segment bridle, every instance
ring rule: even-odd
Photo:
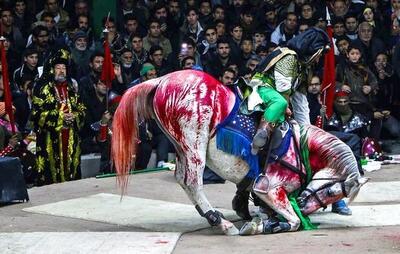
[[[319,180],[330,181],[322,185],[317,189],[313,190],[309,188],[304,188],[304,192],[305,191],[309,193],[301,202],[306,202],[310,197],[314,197],[322,208],[327,209],[327,206],[321,199],[318,195],[318,192],[324,189],[329,188],[336,184],[336,183],[340,183],[341,189],[344,196],[348,198],[348,193],[346,192],[345,185],[345,179],[337,178],[313,178],[310,182],[315,180]],[[300,146],[297,142],[294,130],[292,133],[296,157],[296,161],[297,167],[273,155],[270,155],[270,146],[267,154],[273,158],[276,161],[286,168],[299,175],[302,185],[307,184],[308,186],[307,179],[307,175],[301,170],[303,162],[300,153]],[[289,121],[289,128],[293,128],[293,126]],[[265,167],[264,171],[267,168]]]
[[[329,188],[336,184],[336,183],[340,183],[341,189],[342,192],[345,197],[348,197],[348,193],[346,192],[345,185],[345,179],[331,178],[314,178],[316,179],[312,179],[312,181],[317,180],[327,180],[332,181],[322,185],[318,188],[315,190],[308,188],[304,189],[304,191],[309,193],[306,197],[302,199],[302,202],[306,202],[310,197],[314,197],[317,201],[319,203],[320,207],[323,207],[324,211],[327,207],[327,206],[321,199],[318,194],[318,192],[327,188]]]

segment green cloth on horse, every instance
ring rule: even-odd
[[[294,210],[300,219],[301,221],[301,225],[300,229],[307,230],[311,230],[316,229],[319,227],[317,225],[313,224],[310,220],[308,216],[302,214],[302,213],[298,205],[297,200],[296,200],[299,195],[306,187],[311,180],[312,178],[312,173],[309,158],[308,141],[307,136],[303,127],[302,125],[300,128],[300,148],[302,159],[303,162],[306,170],[306,182],[303,183],[300,189],[294,191],[288,195],[288,198]]]
[[[303,215],[297,203],[296,199],[300,193],[299,190],[298,190],[289,194],[288,198],[293,208],[297,215],[300,219],[301,223],[301,225],[299,229],[306,230],[313,230],[318,228],[318,225],[312,223],[309,217],[305,215]]]

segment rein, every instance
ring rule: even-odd
[[[306,183],[307,185],[307,176],[302,170],[302,166],[303,162],[301,157],[300,154],[300,150],[299,145],[296,141],[295,131],[292,131],[293,138],[295,151],[296,159],[296,166],[294,166],[276,155],[272,155],[272,159],[273,159],[281,164],[281,165],[295,173],[299,175],[302,185],[303,189]],[[271,140],[269,140],[267,156],[267,162],[270,155],[271,148],[270,146]],[[289,122],[288,121],[289,127],[289,128],[293,129],[293,125]],[[266,173],[266,169],[267,167],[265,165],[264,170],[264,175]]]
[[[311,196],[315,196],[314,197],[318,202],[321,207],[323,207],[324,211],[327,207],[328,206],[324,203],[322,201],[319,197],[317,193],[322,190],[330,187],[336,184],[336,183],[340,183],[341,185],[341,189],[344,196],[346,197],[349,195],[348,194],[345,189],[345,183],[344,185],[345,180],[341,179],[329,178],[317,178],[312,180],[336,180],[325,184],[324,184],[318,188],[319,189],[314,190],[307,188],[303,191],[307,191],[309,194],[309,195],[305,197],[304,201],[308,200]]]
[[[279,159],[277,155],[273,155],[273,159],[278,162],[284,167],[293,172],[299,175],[302,187],[303,190],[311,193],[304,199],[307,200],[312,196],[318,201],[319,205],[325,209],[328,208],[326,204],[322,202],[318,195],[318,192],[324,189],[332,186],[337,183],[341,183],[342,192],[346,198],[348,195],[345,189],[345,185],[344,184],[345,180],[340,178],[314,178],[307,182],[307,175],[302,170],[302,166],[304,162],[300,153],[300,146],[296,140],[295,131],[292,132],[293,137],[296,159],[296,167],[280,158]],[[324,184],[315,190],[310,189],[305,187],[308,183],[315,180],[320,180],[331,181],[331,182]],[[293,126],[289,121],[290,128],[293,128]],[[265,172],[266,166],[264,169],[264,174]],[[269,156],[270,147],[268,153]]]

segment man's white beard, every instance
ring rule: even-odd
[[[61,83],[65,81],[66,81],[66,76],[62,76],[64,75],[60,76],[56,76],[54,79],[57,83]]]
[[[85,46],[76,45],[76,49],[80,51],[85,51],[87,48],[86,44]]]

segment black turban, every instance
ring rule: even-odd
[[[301,62],[307,62],[318,50],[323,49],[327,49],[327,46],[330,46],[330,40],[326,32],[318,28],[313,27],[308,29],[299,35],[295,37],[288,41],[287,47],[293,50],[297,53],[298,57]]]

